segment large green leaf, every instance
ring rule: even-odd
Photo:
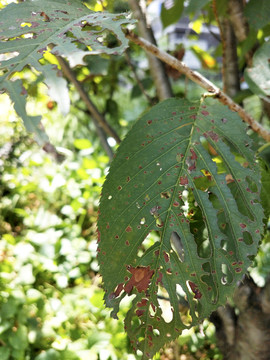
[[[270,55],[270,41],[268,41],[259,48],[254,55],[253,60],[253,64],[251,68],[245,68],[245,78],[251,90],[257,95],[270,96],[270,67],[269,63]]]
[[[263,212],[260,203],[259,169],[255,162],[250,140],[245,133],[246,127],[237,114],[213,100],[191,103],[183,99],[169,99],[155,106],[136,123],[120,146],[103,187],[98,225],[99,233],[98,257],[104,284],[106,305],[113,308],[112,316],[116,316],[121,300],[127,295],[135,295],[126,319],[126,328],[134,347],[143,351],[145,358],[150,357],[165,343],[172,340],[187,326],[185,317],[179,312],[179,292],[184,293],[190,307],[190,321],[192,325],[201,321],[220,305],[224,304],[251,263],[250,257],[256,254],[262,228]],[[158,294],[167,294],[172,320],[168,321],[163,313],[158,300]],[[159,239],[152,243],[147,237],[149,233],[159,234]]]
[[[26,103],[24,89],[18,84],[12,84],[11,78],[14,73],[22,71],[24,67],[29,66],[44,74],[45,81],[52,95],[59,103],[64,112],[68,112],[68,104],[65,98],[56,95],[60,93],[67,94],[66,82],[61,78],[57,66],[48,64],[44,65],[40,62],[47,50],[56,55],[67,57],[72,65],[83,64],[83,56],[103,53],[110,54],[121,54],[126,48],[128,44],[121,27],[122,25],[133,21],[120,14],[99,13],[91,11],[78,0],[67,1],[61,0],[33,0],[17,4],[13,3],[4,8],[0,13],[0,91],[7,91],[14,102],[16,110],[23,119],[27,128],[35,132],[39,141],[44,144],[47,140],[46,136],[41,134],[39,127],[40,116],[33,118],[27,114],[25,109]],[[115,47],[110,47],[106,40],[109,33],[119,40]],[[24,93],[24,95],[16,105],[16,100]]]

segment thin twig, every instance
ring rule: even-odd
[[[222,103],[227,106],[233,111],[237,112],[242,119],[244,121],[249,124],[252,130],[257,133],[268,142],[270,141],[270,132],[262,127],[259,123],[248,114],[242,107],[237,104],[214,84],[198,72],[192,70],[185,64],[174,57],[163,51],[159,49],[154,45],[147,41],[139,37],[131,31],[125,29],[126,36],[127,38],[141,47],[152,54],[153,54],[161,60],[185,75],[191,80],[212,94]]]
[[[135,68],[133,64],[127,51],[125,51],[125,57],[127,62],[133,73],[135,79],[142,93],[145,97],[150,105],[153,105],[153,102],[151,98],[146,92],[142,83],[138,76]]]
[[[90,113],[96,121],[98,125],[98,127],[104,130],[109,136],[113,137],[118,144],[121,142],[120,138],[112,127],[108,124],[106,120],[98,110],[94,104],[93,104],[88,95],[81,85],[79,81],[77,79],[74,73],[67,63],[62,57],[58,56],[57,55],[57,59],[61,67],[63,72],[68,79],[72,82],[80,95],[82,99],[85,103]]]

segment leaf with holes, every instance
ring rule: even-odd
[[[128,47],[128,42],[120,26],[134,21],[128,19],[122,14],[99,13],[91,11],[78,0],[67,1],[61,0],[35,0],[16,4],[10,4],[0,11],[0,91],[8,92],[19,114],[23,119],[27,128],[35,132],[41,145],[47,141],[42,138],[46,135],[42,135],[39,126],[40,117],[33,117],[28,115],[25,110],[26,102],[26,92],[18,81],[16,85],[12,84],[12,76],[17,72],[22,71],[24,67],[29,66],[44,74],[45,82],[54,96],[58,101],[64,112],[68,110],[68,104],[64,103],[55,94],[60,89],[66,93],[66,83],[61,78],[57,66],[50,64],[42,65],[41,60],[48,50],[53,54],[67,57],[72,65],[84,64],[83,59],[86,55],[92,55],[104,53],[109,54],[121,54]],[[113,36],[115,44],[112,48],[108,42],[108,35]],[[21,95],[20,103],[16,106],[16,101]]]
[[[250,139],[245,133],[246,127],[236,113],[210,99],[203,102],[191,103],[183,99],[169,99],[155,106],[136,123],[119,148],[103,187],[98,224],[98,257],[104,284],[106,305],[113,308],[112,316],[116,316],[121,300],[127,295],[136,295],[125,321],[125,326],[134,348],[143,351],[145,357],[151,357],[159,348],[179,335],[183,329],[200,322],[220,305],[224,304],[251,263],[250,258],[256,253],[263,225],[263,213],[260,203],[259,169],[255,162]],[[190,319],[179,312],[179,298],[184,295],[190,305]],[[165,310],[158,295],[165,295],[170,299]],[[149,241],[151,234],[160,234],[156,240]]]

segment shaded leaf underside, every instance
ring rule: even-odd
[[[67,1],[61,0],[35,0],[16,4],[12,3],[0,11],[0,92],[5,91],[9,93],[11,99],[15,104],[18,115],[22,117],[27,129],[36,133],[37,139],[42,145],[48,138],[41,131],[38,126],[41,117],[33,117],[28,115],[25,110],[26,100],[26,92],[22,86],[21,81],[17,80],[15,85],[11,84],[11,78],[14,73],[22,71],[24,67],[29,66],[44,74],[45,82],[48,86],[51,93],[67,92],[66,82],[61,79],[57,66],[49,64],[43,65],[41,61],[45,52],[49,50],[55,55],[66,56],[72,65],[83,64],[83,56],[103,53],[110,54],[121,54],[126,48],[128,43],[120,26],[132,22],[120,14],[99,13],[91,11],[78,0]],[[113,35],[118,42],[114,48],[107,47],[106,39],[107,34]],[[63,111],[67,112],[67,105],[62,103]],[[17,99],[22,95],[21,100],[16,104]]]
[[[217,104],[213,99],[199,103],[191,103],[182,99],[169,99],[155,106],[136,123],[120,146],[103,187],[98,225],[99,238],[98,257],[104,284],[106,305],[113,308],[112,316],[116,316],[121,300],[127,295],[135,294],[125,325],[134,348],[142,350],[145,357],[151,357],[160,347],[180,334],[188,325],[185,317],[179,311],[179,291],[185,296],[190,308],[190,321],[192,325],[201,321],[220,305],[225,303],[251,262],[250,258],[256,253],[262,227],[262,209],[259,203],[259,172],[255,162],[250,140],[245,133],[246,127],[236,113],[232,113],[227,107]],[[164,316],[157,295],[165,292],[170,299],[171,321]],[[149,233],[159,234],[159,238],[149,247],[146,239]]]
[[[245,74],[245,78],[251,90],[256,94],[260,96],[270,96],[270,72],[269,61],[270,45],[270,41],[263,44],[254,54],[252,67],[246,68],[244,74]]]

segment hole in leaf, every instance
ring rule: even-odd
[[[142,257],[147,250],[152,246],[159,241],[160,241],[160,237],[159,236],[156,232],[153,231],[149,233],[143,241],[140,246],[139,246],[137,255],[138,257]]]
[[[98,32],[102,31],[102,27],[97,25],[92,25],[87,22],[87,21],[84,20],[82,21],[81,22],[83,29],[83,31],[87,31]]]
[[[162,313],[161,315],[164,320],[166,323],[170,323],[172,321],[173,317],[173,313],[171,308],[171,304],[169,299],[169,295],[166,289],[159,286],[158,294],[160,297],[159,299],[158,297],[158,302],[161,309]]]
[[[141,217],[140,224],[144,225],[142,224],[145,224],[145,220],[146,222],[145,217],[143,217],[142,219]]]
[[[156,220],[156,225],[158,228],[162,228],[164,225],[163,221],[159,218],[161,217],[157,217]]]
[[[19,55],[19,52],[15,51],[13,52],[1,53],[1,60],[6,61],[16,57]]]
[[[193,296],[194,301],[195,300],[199,300],[202,296],[202,294],[200,290],[199,289],[198,285],[192,281],[191,282],[190,280],[185,283],[187,284],[190,294],[194,295]]]
[[[229,269],[228,265],[223,263],[221,266],[221,268],[223,275],[221,279],[221,282],[223,285],[231,283],[233,281],[233,277],[231,271]]]
[[[184,262],[184,248],[180,237],[176,232],[172,232],[170,239],[171,246],[174,251],[177,255],[180,261],[183,262]]]
[[[112,199],[112,195],[109,195],[108,198],[108,200],[111,200]]]
[[[244,231],[243,234],[243,238],[246,245],[250,245],[254,243],[253,242],[252,237],[250,233],[246,231]]]
[[[168,191],[164,192],[163,192],[160,194],[161,198],[169,199],[171,196],[170,192]]]
[[[200,237],[196,237],[197,249],[197,253],[199,257],[203,258],[207,258],[211,257],[212,253],[212,247],[209,239],[208,232],[207,228],[206,227],[203,229],[202,236]]]

